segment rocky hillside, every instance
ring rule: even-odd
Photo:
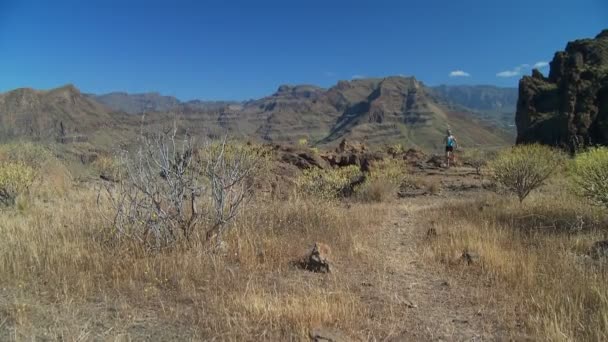
[[[516,116],[517,134],[517,143],[539,142],[573,150],[583,145],[608,144],[608,30],[605,30],[593,39],[584,39],[568,43],[565,50],[556,53],[551,63],[549,77],[544,77],[539,71],[533,71],[533,75],[524,77],[519,83],[519,97]]]
[[[389,77],[385,78],[342,81],[328,89],[308,85],[296,86],[282,86],[271,96],[245,103],[242,109],[224,114],[223,123],[230,127],[238,126],[241,131],[250,125],[257,135],[268,141],[288,142],[303,138],[323,144],[333,144],[343,138],[358,140],[371,145],[395,142],[431,149],[439,148],[445,129],[449,126],[456,128],[463,145],[489,144],[494,145],[511,143],[509,134],[495,126],[484,123],[477,119],[471,110],[453,110],[444,105],[449,101],[443,100],[439,101],[436,94],[421,82],[412,77]]]
[[[40,91],[24,88],[5,93],[0,95],[0,130],[3,138],[18,137],[26,137],[36,139],[54,139],[62,141],[71,140],[83,140],[87,138],[85,133],[106,127],[110,127],[116,124],[116,116],[112,115],[108,109],[84,95],[72,85],[68,85],[48,91]]]
[[[137,114],[149,112],[165,112],[176,111],[174,112],[209,110],[216,110],[237,103],[229,101],[206,101],[196,100],[183,102],[172,96],[165,96],[155,92],[147,93],[133,94],[122,92],[113,92],[108,94],[98,95],[88,94],[89,97],[115,111],[121,111],[130,114]]]
[[[248,139],[258,139],[266,142],[294,144],[301,139],[320,145],[334,145],[344,138],[360,141],[370,146],[384,144],[400,143],[410,147],[414,146],[429,150],[441,149],[443,133],[449,127],[453,128],[463,146],[491,146],[511,144],[512,137],[497,125],[481,120],[473,111],[462,106],[454,106],[413,77],[389,77],[385,78],[342,81],[328,89],[310,85],[280,86],[274,94],[260,99],[241,103],[222,103],[212,107],[202,101],[183,103],[176,99],[155,94],[132,95],[121,93],[99,96],[81,94],[74,86],[68,86],[44,92],[27,89],[21,89],[0,95],[0,126],[7,135],[54,139],[62,141],[91,140],[92,147],[113,145],[118,141],[131,141],[141,126],[140,116],[124,114],[146,112],[145,123],[152,130],[168,125],[177,119],[181,127],[200,136],[218,137],[226,133]]]

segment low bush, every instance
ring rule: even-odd
[[[33,182],[35,177],[35,169],[21,161],[12,161],[8,162],[0,162],[0,203],[6,206],[13,205],[17,196],[21,194],[27,190]]]
[[[365,182],[356,189],[357,196],[360,200],[370,202],[381,202],[395,197],[407,174],[407,166],[403,160],[393,159],[386,159],[379,162],[375,163],[370,171],[367,175]]]
[[[314,168],[306,170],[296,180],[296,186],[299,191],[304,194],[321,199],[335,199],[340,197],[345,188],[349,186],[356,178],[363,176],[358,166],[352,165],[350,166],[332,169],[324,169]]]
[[[0,161],[18,161],[30,166],[36,170],[41,169],[43,165],[51,160],[55,160],[56,159],[48,148],[31,142],[14,142],[0,145]]]
[[[574,191],[578,194],[604,207],[608,207],[608,148],[603,147],[592,149],[576,156],[571,165],[570,172],[574,187]]]
[[[120,164],[121,160],[120,159],[110,155],[101,155],[93,162],[93,166],[95,169],[103,179],[115,181],[121,179],[121,171],[125,171],[123,166],[122,168]]]
[[[204,236],[206,240],[214,239],[220,244],[222,234],[232,219],[239,213],[240,209],[253,192],[256,176],[264,156],[263,150],[253,146],[242,144],[232,144],[225,141],[208,143],[199,147],[190,136],[178,137],[175,130],[142,137],[138,149],[131,153],[125,151],[117,165],[122,169],[117,172],[122,176],[117,183],[106,182],[104,196],[111,204],[112,210],[107,216],[113,227],[113,236],[120,240],[124,239],[143,242],[146,246],[157,249],[171,246],[180,241],[190,242],[194,237]]]
[[[488,151],[476,148],[471,149],[465,149],[461,158],[464,164],[473,167],[478,175],[481,175],[481,171],[488,163],[492,158],[492,154]]]
[[[493,172],[493,176],[497,183],[506,189],[516,194],[521,202],[534,190],[542,185],[562,164],[565,158],[562,153],[549,147],[537,144],[519,145],[507,150],[500,152],[494,160],[489,165]]]

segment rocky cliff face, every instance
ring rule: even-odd
[[[517,143],[537,142],[574,150],[582,146],[601,144],[608,145],[608,30],[605,30],[594,39],[579,40],[568,43],[565,51],[557,52],[550,66],[549,77],[545,77],[535,69],[532,76],[526,76],[520,82],[516,117],[517,133]]]

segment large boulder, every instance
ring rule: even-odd
[[[536,69],[532,75],[523,77],[519,84],[519,96],[516,115],[517,137],[517,144],[535,142],[569,149],[573,151],[580,147],[597,144],[608,145],[608,30],[605,30],[594,39],[584,39],[568,43],[565,51],[557,52],[550,64],[549,77],[545,77]]]

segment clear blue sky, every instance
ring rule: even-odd
[[[428,84],[489,84],[516,86],[521,73],[530,73],[528,65],[550,61],[555,51],[563,49],[569,40],[594,36],[608,26],[608,0],[515,0],[333,1],[329,0],[283,1],[250,0],[234,1],[83,0],[79,1],[49,0],[0,0],[0,92],[19,87],[47,89],[71,82],[85,92],[101,93],[119,90],[133,92],[155,91],[185,99],[248,99],[273,93],[280,84],[308,83],[329,86],[339,80],[362,76],[413,75]],[[452,71],[456,75],[466,73],[471,76],[449,77]]]

